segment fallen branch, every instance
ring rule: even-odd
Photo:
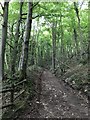
[[[70,69],[71,69],[71,67],[64,63],[60,61],[59,61],[56,59],[57,62],[62,64]],[[60,64],[59,63],[59,65],[60,65]]]

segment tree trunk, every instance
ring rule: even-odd
[[[31,65],[34,65],[35,61],[34,63],[35,59],[34,61],[35,50],[35,46],[34,37],[32,37],[31,50]]]
[[[88,83],[90,83],[90,0],[88,3]],[[88,84],[88,100],[90,100],[90,84]],[[89,103],[88,111],[89,115],[88,115],[90,118],[90,101]]]
[[[5,2],[4,4],[3,17],[2,31],[2,38],[0,42],[0,92],[2,89],[2,81],[4,78],[4,68],[5,54],[5,48],[7,36],[7,31],[8,17],[8,10],[9,2]],[[0,108],[2,107],[2,93],[0,93]],[[0,109],[0,116],[0,120],[2,117],[2,109]]]
[[[8,17],[8,9],[9,3],[7,2],[4,3],[3,17],[2,31],[2,37],[0,45],[0,79],[1,81],[4,77],[4,68],[5,54],[5,48],[7,36],[7,31]]]
[[[56,30],[55,32],[56,28],[56,24],[57,23],[53,22],[52,27],[52,66],[54,73],[55,71],[56,66],[55,64],[56,60],[55,62],[56,56]]]
[[[64,63],[65,59],[66,59],[65,56],[65,52],[64,39],[63,40],[64,34],[62,21],[62,16],[60,22],[61,20],[61,27],[60,25],[61,29],[61,54],[60,52],[61,56],[60,61]],[[64,65],[62,63],[60,66],[61,71],[61,75],[64,73],[65,69],[64,70]]]
[[[79,58],[79,50],[77,38],[77,33],[75,27],[73,31],[74,33],[75,45],[76,49],[77,61]]]
[[[89,9],[88,14],[88,81],[90,84],[90,0],[88,3],[88,11]],[[89,87],[90,89],[90,86]],[[89,91],[90,91],[90,90],[89,89]]]
[[[14,48],[12,53],[12,57],[11,70],[11,71],[12,76],[15,72],[15,69],[17,56],[17,49],[19,37],[20,31],[20,25],[22,18],[22,12],[23,2],[20,2],[20,13],[19,18],[17,22],[16,32],[15,35],[15,39]]]
[[[76,2],[74,2],[74,10],[75,10],[78,21],[78,25],[79,33],[79,41],[77,42],[80,42],[80,47],[81,49],[79,57],[82,59],[83,46],[83,39],[82,34],[83,36],[81,29],[80,23],[80,19],[78,7]]]
[[[27,17],[26,30],[23,44],[21,56],[20,63],[20,80],[24,79],[25,77],[26,79],[26,73],[28,58],[28,52],[29,42],[31,30],[32,20],[32,8],[33,4],[34,3],[30,2],[28,4],[28,13]]]

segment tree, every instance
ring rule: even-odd
[[[76,15],[78,20],[78,28],[79,28],[79,41],[77,42],[76,37],[75,37],[75,41],[76,41],[76,48],[77,48],[77,56],[82,58],[82,50],[83,50],[83,47],[82,46],[83,44],[82,43],[83,43],[82,31],[81,31],[81,20],[80,21],[79,10],[76,2],[74,2],[74,9],[76,13]],[[80,42],[81,45],[79,47],[81,48],[80,55],[79,56],[78,43]],[[75,31],[74,31],[74,36],[75,36]],[[75,29],[74,29],[75,30]]]
[[[7,32],[8,18],[8,10],[9,2],[4,2],[3,14],[3,18],[2,31],[2,37],[0,45],[0,79],[1,81],[4,77],[4,68],[5,54],[5,49],[7,36]]]
[[[20,80],[24,79],[25,78],[26,78],[27,62],[28,62],[28,52],[29,42],[31,30],[32,20],[32,10],[33,4],[34,3],[30,2],[28,4],[28,10],[27,19],[25,31],[25,35],[23,44],[21,56],[20,61],[20,67],[19,65],[20,69],[19,67],[20,71]]]
[[[12,75],[15,74],[15,69],[17,56],[18,51],[17,50],[18,44],[20,33],[20,25],[22,18],[22,12],[23,2],[20,2],[20,8],[19,17],[17,23],[15,36],[14,49],[13,47],[12,57],[11,70]]]
[[[52,23],[52,66],[54,73],[55,71],[56,65],[55,64],[56,62],[55,58],[56,60],[56,31],[55,30],[57,25],[56,21]]]
[[[90,0],[88,3],[88,82],[90,82]],[[89,85],[88,87],[90,87]],[[89,91],[90,91],[90,90],[89,89]],[[90,109],[89,108],[89,110],[90,110]]]
[[[0,92],[2,89],[2,81],[4,78],[4,68],[5,54],[5,50],[7,35],[7,31],[8,17],[8,10],[9,2],[4,2],[3,14],[3,18],[2,31],[2,36],[0,44]],[[2,93],[0,93],[1,98],[0,99],[0,103],[3,103],[2,102]],[[2,110],[0,110],[0,119],[2,116],[1,113],[2,115]],[[1,104],[0,105],[1,108]]]

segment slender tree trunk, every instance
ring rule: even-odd
[[[79,41],[77,42],[80,42],[80,47],[81,49],[79,57],[83,58],[82,57],[83,47],[83,39],[82,35],[84,35],[82,33],[80,23],[81,25],[80,21],[79,10],[76,2],[74,2],[74,10],[75,10],[78,21],[79,34]]]
[[[90,0],[88,3],[88,61],[89,73],[89,80],[90,78]]]
[[[34,59],[35,51],[35,43],[32,39],[31,48],[31,65],[34,65],[35,61]],[[31,38],[34,39],[34,37]]]
[[[3,18],[2,31],[2,38],[0,42],[0,92],[2,89],[2,81],[4,78],[4,68],[5,54],[5,50],[7,35],[7,31],[8,17],[8,10],[9,2],[4,2],[4,7],[3,14]],[[2,107],[2,93],[0,93],[0,108]],[[0,120],[2,117],[2,109],[0,109],[0,116]]]
[[[90,1],[88,2],[88,81],[90,83]],[[89,85],[89,90],[88,91],[90,92],[90,85]],[[90,100],[90,96],[89,96],[89,100]],[[90,108],[89,108],[89,111],[90,111]],[[89,116],[90,116],[90,113]],[[89,94],[90,95],[90,93]],[[90,104],[90,103],[89,103]],[[89,106],[90,107],[90,106]]]
[[[79,49],[77,37],[77,33],[75,27],[73,31],[74,33],[75,45],[76,49],[77,53],[76,51],[77,59],[78,61],[79,57]]]
[[[64,54],[64,45],[63,36],[64,36],[63,33],[64,35],[63,31],[62,20],[61,23],[61,56],[65,55]]]
[[[28,54],[29,42],[31,30],[32,20],[32,10],[33,4],[34,3],[30,2],[28,4],[28,12],[27,19],[26,28],[24,40],[22,50],[20,62],[20,80],[24,79],[25,78],[26,78],[27,62],[28,62]]]
[[[54,72],[55,72],[56,64],[55,66],[56,59],[55,61],[56,57],[56,30],[55,32],[56,28],[56,23],[53,22],[52,29],[52,67]]]
[[[9,3],[7,2],[4,3],[3,17],[2,31],[2,37],[0,45],[0,80],[2,80],[4,76],[4,68],[5,54],[5,50],[7,35],[7,31],[8,17],[8,9]]]
[[[20,38],[18,42],[18,49],[17,50],[21,52],[18,52],[18,56],[17,54],[18,58],[17,57],[18,60],[17,61],[18,65],[17,63],[18,72],[20,69],[19,68],[20,56],[21,58],[22,46],[23,41],[25,30],[25,23],[21,22],[21,29],[22,29]]]
[[[90,83],[90,0],[88,3],[88,83]],[[88,112],[89,114],[88,115],[90,118],[90,84],[88,84],[88,97],[89,103]]]
[[[31,39],[31,61],[30,61],[32,66],[33,65],[35,64],[35,55],[36,49],[35,51],[36,47],[35,41],[36,39],[35,30],[34,29],[36,28],[33,28],[33,35]]]
[[[60,57],[60,49],[61,45],[60,41],[60,37],[61,31],[60,33],[61,25],[60,27],[62,16],[63,15],[60,15],[59,20],[58,27],[57,40],[57,47],[58,45],[57,54],[57,58],[59,61]],[[60,12],[60,14],[61,14],[61,13]]]
[[[37,41],[37,65],[40,65],[40,52],[39,39],[39,35],[41,28],[38,32],[37,30],[37,39],[36,37]],[[37,27],[42,27],[40,26],[39,25],[39,19],[38,17]]]
[[[61,29],[61,54],[60,52],[61,56],[61,62],[63,62],[64,64],[65,58],[65,52],[64,39],[63,40],[64,34],[62,22],[62,17],[61,19],[61,27],[60,25]],[[65,69],[64,70],[64,65],[62,63],[60,66],[61,71],[61,75],[64,73]]]
[[[39,63],[39,42],[38,44],[39,33],[40,32],[36,31],[36,65],[40,64]]]
[[[11,70],[12,76],[15,72],[15,69],[17,57],[17,50],[19,38],[20,32],[20,25],[22,18],[22,12],[23,2],[20,2],[20,13],[19,18],[17,22],[16,32],[15,35],[15,39],[14,48],[12,53],[12,57]]]
[[[77,19],[78,17],[78,22],[80,23],[79,11],[77,5],[76,1],[75,3],[74,1],[74,8],[76,13]]]

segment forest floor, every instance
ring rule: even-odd
[[[31,118],[64,118],[83,118],[84,120],[89,117],[88,112],[88,98],[84,95],[83,95],[76,90],[74,90],[69,86],[61,80],[57,79],[55,75],[53,75],[50,71],[46,70],[44,70],[40,79],[41,79],[40,84],[41,82],[41,89],[40,87],[41,94],[40,91],[37,98],[37,100],[35,96],[33,100],[28,100],[25,106],[24,110],[21,111],[20,114],[15,117],[16,120]]]

